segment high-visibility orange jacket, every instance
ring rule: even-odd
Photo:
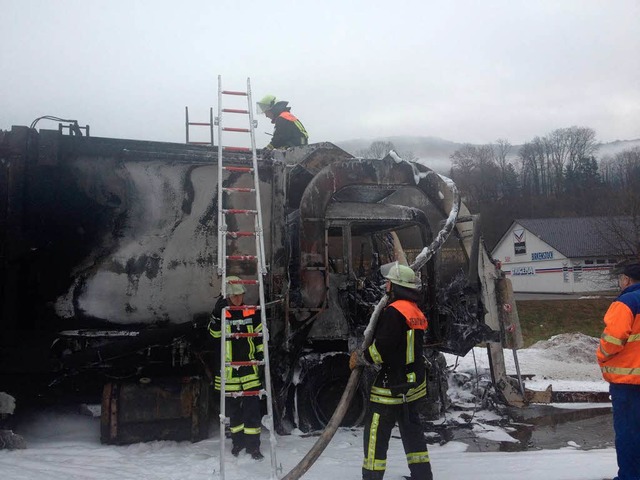
[[[626,288],[610,306],[604,317],[605,328],[600,339],[600,345],[597,351],[597,359],[602,371],[603,378],[611,383],[634,384],[640,384],[640,282]]]
[[[290,113],[291,108],[286,106],[287,102],[278,102],[272,109],[274,116],[272,122],[274,125],[274,132],[270,143],[265,147],[268,149],[278,149],[299,146],[308,144],[308,134],[305,128],[298,118]]]
[[[225,344],[226,362],[262,360],[264,348],[261,337],[249,337],[235,338],[227,337]],[[223,368],[227,391],[238,391],[255,389],[261,387],[258,366],[254,365],[236,367],[228,366]],[[255,309],[246,309],[242,310],[225,310],[226,328],[226,333],[262,333],[262,326],[259,315]],[[211,319],[208,329],[215,342],[217,351],[222,336],[221,317],[222,309],[229,305],[226,299],[220,297],[211,315]],[[221,379],[219,369],[216,373],[214,385],[217,391],[221,389]],[[218,358],[214,358],[214,367],[217,371],[219,363]]]
[[[418,400],[426,395],[426,374],[423,353],[424,334],[428,326],[428,321],[414,301],[407,299],[398,299],[385,308],[378,323],[373,343],[365,352],[365,358],[370,362],[381,366],[381,370],[377,376],[372,387],[370,398],[372,402],[392,405],[403,403],[403,392],[407,402]]]

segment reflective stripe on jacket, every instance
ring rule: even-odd
[[[598,362],[602,371],[603,378],[611,383],[640,384],[640,282],[626,288],[611,305],[607,311],[604,318],[605,327],[601,337],[597,355]]]
[[[261,337],[247,337],[243,338],[227,338],[225,342],[225,361],[250,361],[262,358],[263,344]],[[261,384],[257,365],[235,367],[230,366],[224,367],[226,390],[232,392],[259,388]],[[227,310],[225,314],[227,334],[234,333],[261,333],[262,325],[255,309],[244,309],[242,310]],[[215,339],[221,340],[221,320],[212,314],[212,320],[209,326],[209,333]],[[220,391],[221,381],[219,373],[215,378],[214,384],[216,389]]]
[[[304,139],[304,141],[301,145],[307,143],[308,138],[308,134],[302,123],[292,114],[288,111],[283,111],[279,116],[279,117],[291,122],[294,124]]]
[[[268,149],[277,148],[275,149],[307,145],[308,143],[308,134],[302,123],[292,114],[286,109],[271,121],[275,124],[273,136],[270,143],[265,147]]]
[[[407,300],[396,300],[387,307],[382,314],[376,333],[375,338],[366,353],[373,363],[381,365],[382,369],[378,375],[371,390],[370,400],[375,403],[392,404],[398,404],[413,401],[426,396],[426,378],[424,362],[422,356],[423,349],[424,333],[428,325],[427,319],[417,306],[415,302]]]

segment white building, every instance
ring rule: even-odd
[[[562,293],[584,293],[615,290],[617,286],[616,278],[611,272],[612,268],[623,256],[625,237],[618,232],[628,231],[629,222],[622,217],[584,217],[576,218],[520,219],[514,221],[492,251],[493,257],[502,263],[502,269],[511,279],[515,292]]]

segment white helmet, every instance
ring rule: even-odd
[[[410,267],[401,264],[397,261],[382,265],[380,269],[382,276],[393,283],[403,287],[414,289],[418,289],[420,287],[416,282],[417,278],[415,272]]]
[[[243,284],[239,283],[229,283],[242,280],[238,276],[230,276],[226,278],[227,283],[226,288],[226,296],[245,294],[246,290]]]

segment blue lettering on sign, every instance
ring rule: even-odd
[[[537,252],[531,253],[531,259],[532,261],[551,260],[553,259],[553,251],[549,251],[545,252]]]
[[[533,267],[529,266],[524,266],[522,267],[516,267],[512,268],[511,273],[512,275],[517,276],[531,275],[535,275],[535,270]]]

